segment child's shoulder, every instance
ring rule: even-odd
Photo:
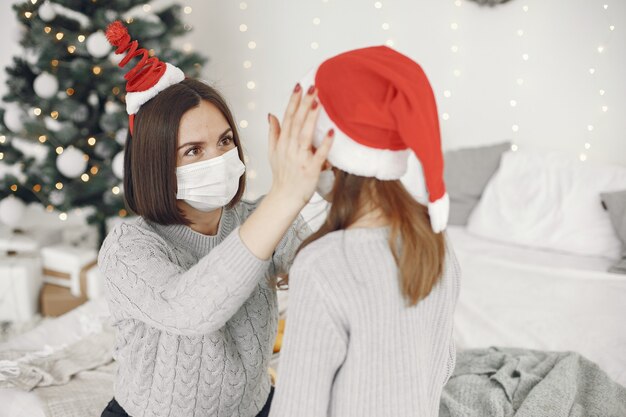
[[[301,250],[298,253],[294,261],[294,267],[315,267],[326,263],[325,260],[336,255],[342,239],[343,230],[330,232],[310,243]]]

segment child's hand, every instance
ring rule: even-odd
[[[284,116],[282,129],[276,116],[269,115],[269,156],[273,177],[272,188],[270,193],[275,192],[301,209],[309,201],[313,194],[323,165],[330,149],[334,132],[330,130],[318,149],[314,150],[311,146],[319,109],[316,90],[312,88],[303,95],[298,83],[291,97]]]

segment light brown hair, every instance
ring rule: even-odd
[[[149,220],[163,225],[176,224],[190,225],[188,219],[181,213],[176,204],[177,184],[176,175],[178,136],[179,127],[182,116],[189,110],[199,105],[202,99],[216,106],[225,117],[232,131],[234,143],[238,151],[239,159],[243,162],[243,151],[234,118],[225,100],[217,90],[201,81],[188,78],[181,82],[168,87],[142,106],[136,116],[134,122],[134,132],[131,138],[128,134],[125,149],[124,176],[124,196],[127,208],[133,212]],[[239,180],[239,187],[236,194],[226,207],[230,208],[239,202],[244,194],[246,182],[244,174]]]
[[[427,208],[412,197],[399,180],[383,181],[373,178],[359,176],[334,168],[335,182],[329,198],[332,203],[326,219],[320,229],[304,240],[298,250],[299,251],[314,241],[331,232],[348,228],[363,214],[363,210],[379,207],[390,228],[389,244],[399,270],[399,283],[403,294],[409,305],[414,305],[429,294],[442,275],[445,256],[445,245],[443,233],[436,234],[432,231]]]

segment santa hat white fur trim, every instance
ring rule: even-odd
[[[183,72],[177,67],[169,63],[165,63],[166,67],[166,70],[156,84],[147,90],[139,92],[128,92],[126,95],[126,105],[127,113],[130,115],[137,113],[140,107],[145,103],[156,96],[160,92],[170,86],[178,83],[184,80],[185,76]]]

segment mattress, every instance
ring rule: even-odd
[[[455,340],[458,349],[477,348],[493,346],[526,348],[553,351],[575,351],[595,362],[615,380],[626,387],[626,327],[623,322],[626,317],[626,275],[605,272],[612,260],[603,258],[574,256],[495,242],[471,235],[459,227],[448,227],[448,236],[457,255],[462,271],[461,291],[455,314]]]

